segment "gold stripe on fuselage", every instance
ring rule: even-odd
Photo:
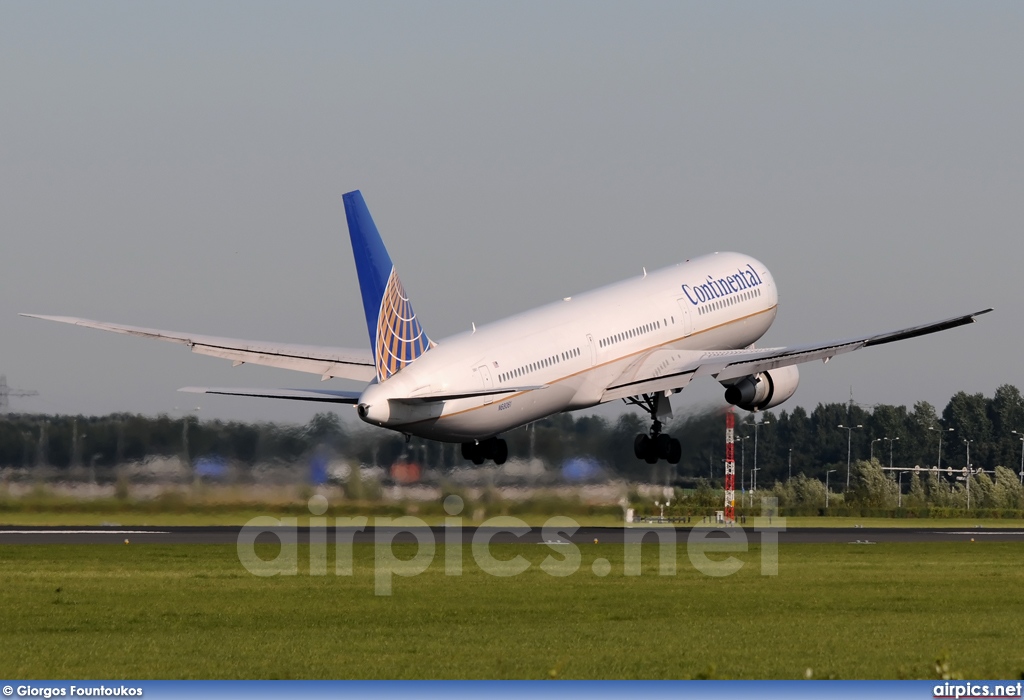
[[[754,318],[777,309],[777,304],[765,309],[722,323],[696,331],[687,336],[682,336],[672,340],[642,349],[564,376],[547,383],[549,385],[560,383],[578,376],[650,351],[672,345],[682,340],[699,336],[703,334]],[[433,418],[421,419],[402,424],[387,426],[390,428],[398,430],[403,427],[407,427],[429,422],[439,425],[447,419],[488,407],[493,404],[483,404]],[[507,396],[502,397],[502,401],[525,395],[535,390],[511,393]]]

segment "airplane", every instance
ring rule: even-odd
[[[428,337],[418,318],[359,190],[342,195],[370,341],[368,349],[335,348],[243,340],[145,328],[70,317],[29,314],[25,316],[183,344],[196,353],[232,360],[234,365],[258,364],[368,383],[361,390],[186,387],[180,391],[354,405],[362,421],[411,436],[461,444],[462,457],[480,466],[486,459],[502,465],[509,453],[501,433],[557,413],[585,409],[618,399],[647,411],[652,427],[634,438],[634,456],[651,464],[664,460],[675,465],[681,458],[681,442],[662,431],[665,419],[671,416],[671,397],[696,379],[710,377],[724,385],[726,402],[743,410],[758,411],[777,406],[795,394],[799,380],[798,365],[864,348],[909,339],[971,323],[992,308],[901,330],[829,342],[759,349],[754,345],[770,328],[778,310],[778,288],[766,265],[749,256],[732,252],[713,253],[564,299],[435,342]]]

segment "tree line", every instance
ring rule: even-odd
[[[940,413],[929,402],[916,402],[913,407],[884,405],[866,407],[851,402],[820,404],[809,414],[804,408],[737,415],[735,452],[738,489],[750,489],[757,466],[757,485],[765,487],[801,476],[823,482],[828,473],[832,490],[845,490],[848,465],[873,458],[880,466],[935,468],[964,470],[969,446],[971,466],[994,476],[997,466],[1020,472],[1024,433],[1024,398],[1016,387],[1004,384],[990,397],[958,391]],[[340,457],[386,468],[398,461],[414,461],[429,469],[443,470],[470,466],[460,456],[458,446],[420,440],[341,421],[335,413],[319,413],[305,426],[199,420],[193,415],[181,417],[116,414],[100,416],[9,414],[0,417],[0,467],[33,467],[112,466],[157,455],[182,457],[187,463],[210,455],[246,466],[268,461],[295,462],[327,449]],[[642,413],[625,413],[613,420],[591,415],[559,414],[505,434],[511,459],[539,459],[550,470],[560,469],[569,460],[584,459],[603,475],[694,488],[701,479],[713,486],[723,484],[725,449],[724,408],[680,415],[665,429],[682,442],[683,454],[679,465],[649,465],[633,457],[633,438],[648,429],[649,421]]]

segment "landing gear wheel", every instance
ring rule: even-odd
[[[485,457],[485,445],[482,443],[470,442],[462,443],[461,450],[463,458],[478,466],[483,464]]]
[[[636,436],[634,443],[634,455],[639,460],[645,459],[650,441],[650,438],[646,435],[640,434]]]
[[[627,403],[643,407],[650,415],[652,423],[649,433],[637,435],[634,439],[633,447],[634,455],[637,459],[653,465],[662,459],[671,464],[676,465],[680,462],[682,453],[681,444],[678,440],[662,432],[663,425],[658,418],[664,414],[658,410],[659,402],[656,397],[645,395],[641,397],[632,397]]]
[[[496,465],[502,465],[507,461],[508,455],[508,447],[506,441],[502,439],[496,439],[493,452],[493,458]]]
[[[666,459],[670,464],[677,465],[681,458],[681,444],[678,439],[672,438],[671,440]]]
[[[668,459],[670,449],[672,442],[672,438],[668,435],[662,433],[657,435],[654,439],[657,457],[663,459]]]
[[[485,460],[491,459],[498,465],[504,464],[508,457],[508,447],[505,440],[496,438],[490,438],[482,442],[470,442],[462,443],[461,448],[462,457],[478,466],[483,464]]]

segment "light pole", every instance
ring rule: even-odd
[[[23,467],[27,469],[29,465],[29,456],[30,450],[33,440],[32,434],[28,431],[23,431],[22,433],[24,440]],[[1022,460],[1022,464],[1024,464],[1024,460]]]
[[[751,491],[752,495],[756,490],[756,486],[757,472],[761,469],[757,467],[756,467],[752,469],[753,477],[753,485]]]
[[[893,443],[901,438],[898,437],[894,438],[882,437],[883,440],[889,441],[890,453],[889,467],[891,472],[893,465]],[[902,503],[902,472],[900,470],[898,484],[899,493],[898,502],[898,507],[901,507]]]
[[[788,453],[788,481],[791,481],[792,475],[792,449],[794,448],[789,448]]]
[[[1022,452],[1021,465],[1021,469],[1019,473],[1020,481],[1021,485],[1024,485],[1024,436],[1019,438],[1022,443]]]
[[[1021,485],[1024,485],[1024,435],[1023,435],[1017,431],[1012,431],[1011,430],[1012,434],[1018,435],[1019,440],[1022,442],[1021,467],[1019,475]]]
[[[931,431],[937,431],[939,436],[938,443],[938,453],[937,470],[941,470],[941,456],[942,448],[943,432],[952,432],[955,430],[953,428],[949,428],[945,430],[940,428],[930,427],[928,429]]]
[[[753,478],[753,482],[752,491],[756,490],[756,472],[758,471],[757,462],[758,431],[759,425],[770,425],[770,421],[762,421],[759,423],[755,421],[754,423],[755,433],[754,458],[753,468],[752,471],[754,475]]]
[[[95,462],[104,455],[99,452],[93,454],[90,460],[90,484],[96,484]]]
[[[869,460],[873,460],[873,447],[874,443],[885,439],[887,438],[877,438],[871,440],[869,454]]]
[[[967,509],[970,510],[970,482],[972,473],[970,455],[970,446],[973,440],[965,439],[963,440],[967,447],[967,464],[965,474],[967,498]]]
[[[183,415],[182,420],[182,457],[183,463],[186,468],[191,469],[192,465],[189,452],[189,423],[192,413],[198,414],[201,409],[200,405],[190,409],[181,409],[174,407],[175,412],[181,411]],[[198,474],[193,473],[193,480],[198,483]]]
[[[884,437],[883,440],[889,441],[890,450],[890,455],[889,466],[891,471],[893,465],[893,443],[901,439],[899,437],[893,438]]]
[[[745,442],[746,436],[738,436],[736,439],[740,442],[741,448],[741,494],[745,491]],[[1024,464],[1023,460],[1021,464]],[[742,505],[742,498],[741,503]]]
[[[659,521],[663,522],[665,521],[664,516],[664,510],[666,506],[670,506],[671,502],[669,499],[664,502],[655,501],[655,505],[660,508],[660,512]]]
[[[826,509],[830,508],[829,507],[829,475],[837,470],[833,469],[826,472]]]
[[[846,484],[846,490],[849,491],[851,464],[852,430],[862,428],[862,425],[850,426],[845,426],[841,424],[836,427],[842,429],[846,429],[848,432],[848,460]]]

